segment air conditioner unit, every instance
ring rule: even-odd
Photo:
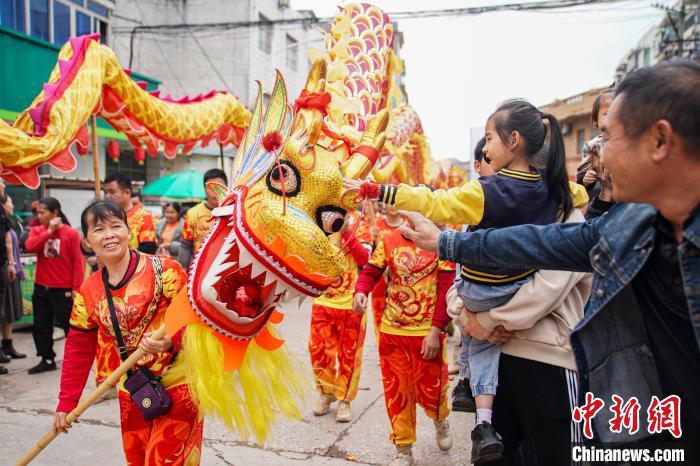
[[[563,123],[561,128],[561,132],[563,136],[565,136],[571,133],[571,130],[572,128],[570,123]]]

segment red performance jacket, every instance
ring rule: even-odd
[[[64,225],[50,235],[46,226],[42,225],[31,229],[25,245],[26,251],[36,253],[37,259],[35,278],[35,283],[50,288],[63,288],[77,291],[82,283],[85,275],[85,259],[80,249],[80,234],[68,225]]]

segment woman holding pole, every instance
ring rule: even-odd
[[[123,361],[138,348],[145,354],[119,383],[119,400],[123,446],[127,465],[169,464],[174,465],[199,464],[203,424],[187,386],[182,359],[175,358],[181,346],[181,334],[160,339],[162,324],[166,310],[175,296],[186,284],[186,274],[175,259],[144,254],[128,249],[129,233],[125,211],[114,202],[102,200],[91,203],[81,215],[81,226],[88,243],[104,267],[89,278],[76,295],[70,321],[71,329],[66,342],[58,406],[54,422],[54,433],[68,431],[72,417],[67,420],[67,414],[77,406],[96,353],[99,333],[104,344],[115,345]]]

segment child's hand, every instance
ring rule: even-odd
[[[587,187],[591,185],[596,182],[597,178],[597,174],[595,170],[591,169],[586,172],[582,181],[582,184]]]

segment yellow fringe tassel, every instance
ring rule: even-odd
[[[223,372],[224,355],[222,346],[212,329],[199,324],[191,324],[186,327],[181,355],[183,357],[190,390],[194,400],[198,403],[201,415],[217,417],[230,429],[246,440],[252,434],[261,444],[269,436],[272,426],[282,414],[288,418],[297,420],[301,419],[300,405],[309,386],[310,377],[304,377],[305,371],[284,345],[275,351],[264,350],[253,341],[249,345],[241,366],[237,371]]]

